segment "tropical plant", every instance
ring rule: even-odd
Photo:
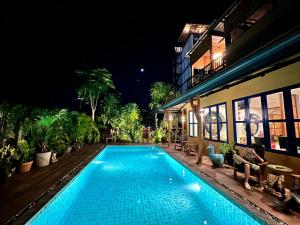
[[[150,109],[155,111],[154,116],[155,114],[155,126],[156,130],[158,128],[158,124],[157,111],[160,107],[169,101],[177,96],[178,96],[178,94],[175,90],[172,85],[163,83],[164,82],[154,82],[156,83],[152,84],[150,91],[151,100],[149,105]]]
[[[103,102],[101,104],[101,114],[99,118],[103,125],[105,126],[109,125],[112,126],[113,121],[114,117],[118,114],[118,112],[120,109],[120,101],[117,95],[112,93],[110,93],[105,97]]]
[[[163,137],[165,137],[165,130],[161,127],[157,128],[154,132],[154,139],[156,143],[160,143],[161,142]]]
[[[0,149],[0,178],[1,180],[7,178],[5,177],[10,176],[14,169],[20,157],[17,153],[15,148],[14,148],[9,145],[7,145]]]
[[[78,128],[77,132],[78,136],[78,140],[83,144],[84,143],[94,143],[99,142],[100,138],[100,133],[95,122],[93,121],[91,117],[85,114],[81,113],[79,113],[78,122]]]
[[[99,98],[106,94],[109,89],[115,89],[115,87],[112,80],[112,75],[104,68],[99,68],[90,70],[82,71],[78,71],[74,72],[78,75],[83,79],[83,83],[79,88],[77,92],[78,94],[78,99],[82,101],[85,103],[90,105],[92,114],[92,118],[93,122],[95,119],[95,115],[97,107],[99,100]]]
[[[18,141],[17,146],[17,154],[19,155],[19,159],[21,163],[27,162],[32,160],[33,158],[33,152],[30,148],[26,140],[22,139]]]
[[[121,108],[119,116],[113,118],[112,121],[112,127],[115,129],[117,137],[122,141],[128,142],[126,141],[136,142],[141,141],[142,137],[143,127],[141,123],[141,120],[140,111],[136,103],[129,103]]]
[[[11,142],[10,140],[16,140],[19,128],[20,128],[21,121],[24,120],[26,113],[27,109],[28,108],[20,105],[13,105],[5,103],[1,103],[3,104],[0,104],[0,138],[1,142],[9,140]],[[17,144],[15,142],[11,144],[13,144]]]
[[[47,152],[52,150],[53,144],[58,140],[56,139],[61,139],[63,134],[63,128],[61,122],[61,121],[65,119],[66,111],[64,109],[55,115],[51,116],[43,116],[36,120],[32,130],[32,138],[33,138],[38,151],[44,153],[42,152]]]
[[[222,153],[224,156],[229,152],[233,150],[233,148],[231,144],[227,143],[222,143],[219,147],[219,149]]]
[[[221,151],[224,156],[225,161],[230,165],[233,165],[233,154],[236,152],[235,147],[235,143],[233,142],[231,143],[223,143],[219,146],[219,150]]]

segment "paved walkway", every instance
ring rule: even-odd
[[[228,189],[242,196],[269,213],[273,215],[279,219],[287,224],[300,224],[300,214],[295,212],[291,212],[290,214],[285,214],[277,208],[275,203],[276,199],[271,196],[270,194],[263,192],[263,188],[254,187],[250,190],[246,190],[243,186],[243,178],[244,178],[242,173],[238,173],[238,180],[233,179],[233,169],[229,168],[213,168],[210,159],[204,155],[202,166],[196,165],[196,156],[188,156],[180,151],[174,150],[174,147],[168,148],[165,146],[161,146],[170,154],[179,161],[183,162],[189,166],[193,170],[207,175],[213,179],[220,183]]]
[[[28,206],[29,204],[40,196],[62,178],[76,167],[82,162],[82,166],[90,161],[96,153],[100,151],[101,145],[92,145],[84,147],[77,152],[73,152],[62,157],[57,160],[59,161],[55,163],[43,168],[34,168],[29,172],[25,174],[18,174],[8,179],[4,184],[0,184],[0,224],[4,224],[22,210]]]

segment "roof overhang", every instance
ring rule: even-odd
[[[165,110],[186,102],[198,95],[201,95],[240,78],[244,77],[253,72],[259,70],[294,54],[299,53],[300,47],[300,32],[299,28],[294,32],[285,37],[275,41],[271,44],[264,47],[260,49],[251,55],[247,57],[227,68],[212,76],[211,79],[205,81],[194,87],[177,98],[169,102],[160,108],[160,110]]]

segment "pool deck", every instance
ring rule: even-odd
[[[67,183],[97,154],[103,149],[104,145],[100,144],[84,147],[80,150],[59,158],[59,161],[44,168],[34,168],[29,173],[23,174],[17,174],[7,180],[4,184],[0,184],[0,224],[22,224],[45,204]],[[182,152],[174,150],[173,145],[169,148],[165,145],[161,145],[169,154],[214,185],[240,203],[245,202],[244,206],[248,209],[267,212],[267,220],[269,224],[300,224],[300,214],[293,212],[289,214],[285,214],[278,210],[273,198],[268,194],[263,192],[262,188],[253,187],[250,191],[243,188],[243,175],[239,174],[239,181],[233,178],[233,168],[212,168],[212,165],[208,157],[204,156],[202,165],[196,165],[196,156],[188,156]],[[271,218],[270,215],[277,218]]]
[[[71,177],[75,176],[93,157],[96,154],[101,150],[102,144],[98,145],[85,146],[78,151],[67,154],[59,158],[57,162],[43,168],[38,168],[34,167],[30,172],[22,174],[17,174],[8,179],[4,184],[0,184],[0,224],[9,224],[15,221],[12,218],[22,211],[25,211],[29,208],[31,208],[35,201],[42,197],[47,191],[64,179],[68,180],[67,175],[74,171]],[[21,225],[24,221],[18,221]],[[61,186],[57,188],[62,188]]]
[[[176,159],[181,162],[192,170],[196,173],[203,177],[203,175],[206,176],[214,182],[219,183],[222,189],[226,189],[226,192],[230,191],[230,195],[240,196],[236,198],[243,198],[248,200],[255,205],[254,208],[260,208],[270,214],[274,216],[286,224],[300,224],[300,214],[293,211],[289,214],[285,214],[277,207],[275,202],[277,200],[268,193],[263,192],[263,188],[255,187],[252,186],[252,190],[246,190],[243,186],[243,178],[244,178],[242,173],[238,173],[238,180],[233,179],[233,169],[228,166],[227,168],[212,168],[212,164],[210,160],[207,156],[204,156],[202,165],[196,165],[196,156],[189,156],[181,151],[175,150],[173,146],[169,148],[165,145],[161,145],[166,151]]]

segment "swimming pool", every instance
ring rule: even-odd
[[[124,224],[129,225],[133,224],[160,225],[211,224],[218,225],[222,224],[229,225],[240,224],[247,225],[264,224],[260,220],[225,197],[208,184],[170,156],[163,150],[156,146],[108,146],[98,155],[67,185],[33,217],[26,224],[35,224],[51,225],[58,224],[96,224],[107,225]]]

